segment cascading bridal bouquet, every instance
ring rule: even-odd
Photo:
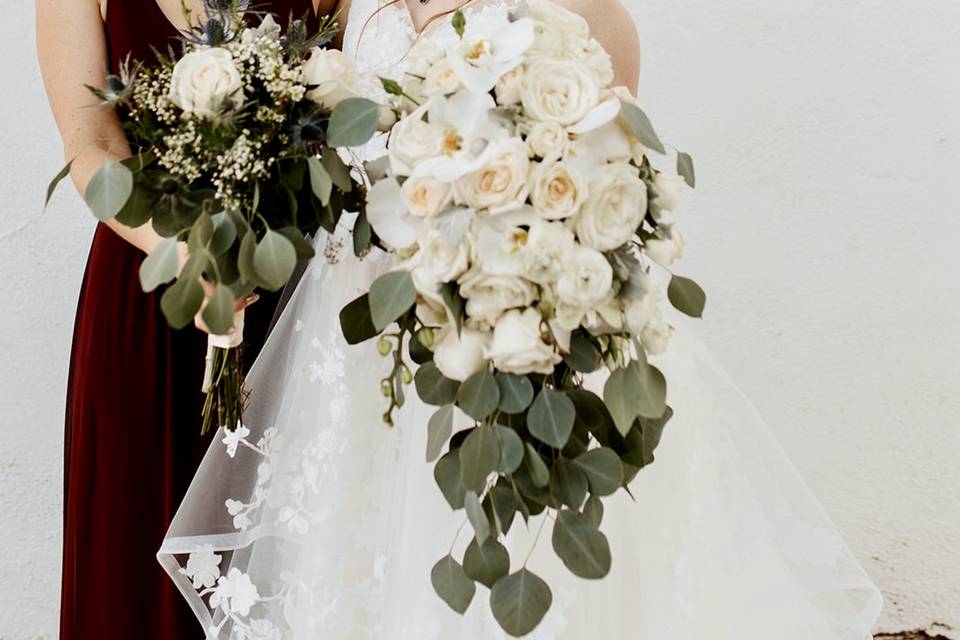
[[[318,32],[309,34],[304,20],[291,19],[285,34],[269,14],[255,28],[246,26],[235,0],[206,0],[207,21],[185,33],[180,52],[158,53],[156,65],[123,65],[120,75],[109,75],[104,88],[88,87],[104,108],[118,108],[134,155],[120,162],[107,161],[92,178],[83,197],[99,220],[114,219],[133,228],[149,222],[164,240],[145,259],[140,270],[141,287],[147,292],[172,282],[160,299],[163,312],[173,328],[185,327],[199,313],[211,332],[208,351],[203,432],[215,425],[233,429],[240,418],[244,400],[238,345],[242,342],[242,312],[235,313],[235,301],[257,289],[278,290],[292,277],[297,260],[310,258],[314,252],[306,238],[321,228],[333,231],[343,210],[362,211],[356,227],[356,251],[366,250],[371,238],[363,214],[363,186],[355,183],[335,149],[365,143],[377,131],[382,108],[360,96],[354,62],[339,51],[325,48],[338,28],[333,18],[322,19]],[[46,198],[70,171],[69,163],[52,182]]]
[[[381,384],[389,403],[385,421],[404,403],[404,385],[413,381],[421,400],[438,408],[428,424],[427,462],[435,462],[435,480],[452,509],[463,509],[475,533],[461,561],[448,554],[432,568],[432,583],[439,596],[461,614],[474,598],[477,581],[489,588],[492,613],[506,632],[520,637],[538,626],[553,600],[549,586],[523,563],[511,572],[511,556],[502,541],[516,517],[553,516],[552,548],[571,572],[583,578],[600,579],[611,569],[611,551],[602,529],[603,498],[623,488],[650,462],[670,413],[665,376],[646,357],[665,351],[672,328],[661,318],[662,277],[683,253],[684,240],[672,218],[684,183],[694,186],[693,164],[688,154],[676,153],[676,172],[656,169],[651,160],[668,155],[643,111],[623,89],[608,88],[613,79],[612,62],[581,17],[545,1],[530,2],[530,15],[514,18],[494,32],[476,33],[461,12],[454,15],[455,45],[443,52],[426,40],[410,51],[410,69],[403,81],[383,79],[399,117],[388,141],[389,171],[373,178],[365,210],[374,232],[395,257],[395,267],[341,312],[341,323],[348,342],[356,343],[379,336],[378,349],[395,364]],[[694,281],[672,274],[666,291],[668,300],[683,313],[699,318],[706,298]],[[587,389],[586,374],[607,372],[602,397]],[[419,366],[414,377],[405,355]]]

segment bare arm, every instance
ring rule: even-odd
[[[52,111],[61,135],[65,158],[74,159],[71,176],[78,191],[83,194],[90,180],[106,159],[118,160],[130,156],[130,150],[115,110],[94,107],[95,99],[83,85],[103,87],[108,66],[105,38],[100,6],[97,0],[36,0],[37,46],[40,65]],[[151,251],[162,239],[148,223],[135,229],[110,220],[107,225],[124,239],[145,252]]]
[[[558,4],[583,16],[589,23],[592,34],[612,57],[615,71],[614,85],[624,85],[635,95],[638,88],[640,65],[640,51],[638,34],[632,17],[619,0],[555,0]]]

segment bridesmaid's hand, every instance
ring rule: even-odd
[[[201,276],[199,280],[204,292],[205,297],[200,310],[196,315],[194,319],[195,326],[202,331],[209,334],[210,330],[202,318],[202,312],[215,290],[215,285],[206,280]],[[244,297],[237,299],[235,303],[235,310],[238,312],[253,304],[259,299],[259,295],[254,292]],[[178,247],[180,255],[180,266],[178,273],[182,270],[189,258],[189,249],[186,242],[178,242]],[[233,330],[232,328],[229,333],[232,334]]]

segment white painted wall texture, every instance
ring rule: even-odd
[[[642,99],[664,137],[695,154],[701,183],[684,224],[691,246],[682,271],[698,276],[712,296],[703,334],[759,408],[888,599],[880,630],[929,628],[960,639],[960,393],[960,251],[960,197],[956,186],[960,169],[960,4],[955,0],[925,0],[906,4],[877,0],[731,0],[631,0],[643,39]],[[6,18],[0,25],[0,67],[6,90],[0,99],[2,202],[0,209],[0,640],[55,638],[58,601],[63,396],[74,305],[93,224],[68,186],[42,216],[39,195],[60,164],[60,152],[34,64],[32,2],[4,2]]]

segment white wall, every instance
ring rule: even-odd
[[[960,464],[960,296],[960,258],[953,245],[960,232],[957,174],[960,170],[960,3],[950,0],[903,3],[875,0],[734,0],[730,2],[631,0],[644,42],[642,98],[664,138],[695,154],[701,183],[684,226],[691,246],[682,270],[701,279],[711,297],[704,334],[765,416],[887,597],[884,631],[949,624],[960,639]],[[39,196],[60,162],[56,136],[37,77],[32,38],[32,2],[8,2],[0,32],[0,67],[6,91],[0,102],[0,175],[5,176],[0,219],[0,640],[55,638],[58,584],[63,395],[73,308],[93,225],[68,187],[41,216]]]

